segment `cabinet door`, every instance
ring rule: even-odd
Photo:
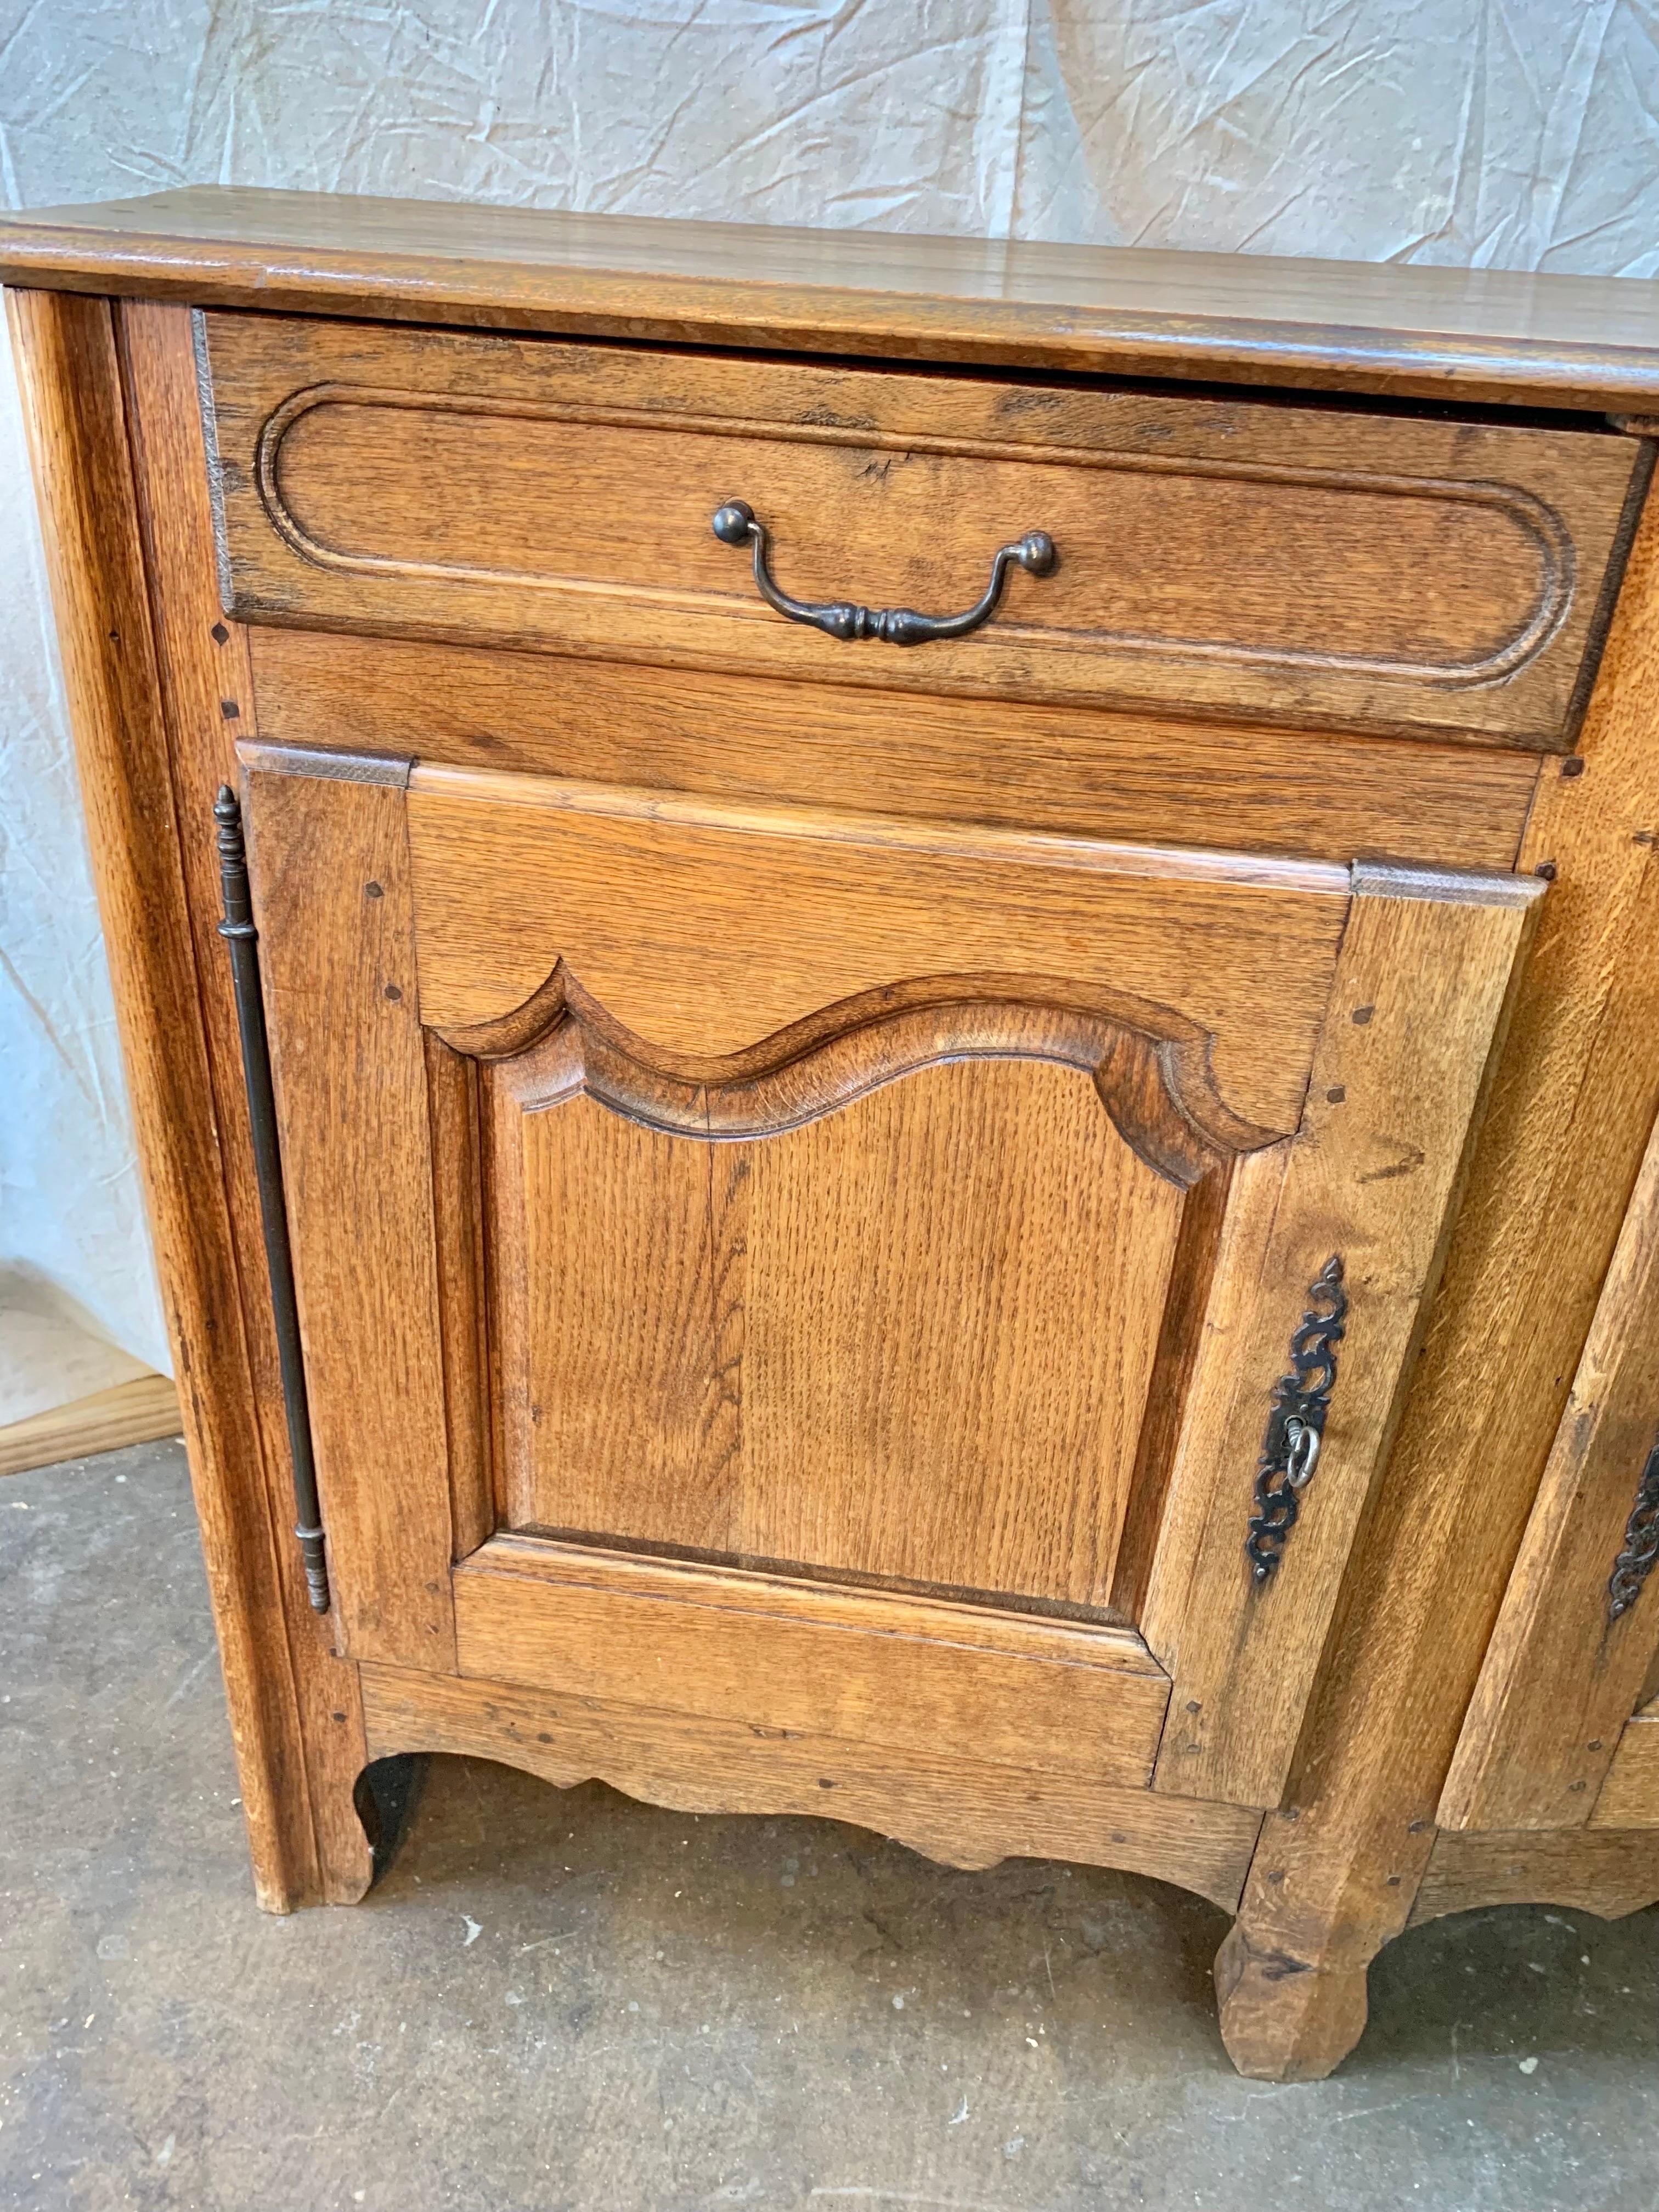
[[[1444,1826],[1522,1830],[1598,1825],[1659,1826],[1659,1763],[1653,1755],[1659,1713],[1632,1722],[1636,1706],[1659,1689],[1659,1587],[1647,1587],[1659,1553],[1659,1127],[1651,1136],[1443,1791],[1439,1819]]]
[[[343,1649],[358,1658],[717,1718],[1265,1805],[1278,1799],[1359,1516],[1382,1462],[1535,884],[1149,849],[999,830],[733,805],[515,775],[248,747],[246,818],[316,1453]]]

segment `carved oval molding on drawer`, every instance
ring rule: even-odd
[[[1649,448],[1612,432],[1072,381],[1041,385],[929,366],[889,370],[775,354],[758,357],[214,312],[198,322],[226,606],[244,619],[960,697],[1051,702],[1388,736],[1428,732],[1562,751],[1572,743],[1644,482]],[[748,560],[711,532],[714,511],[740,500],[765,527],[770,576],[788,600],[945,613],[975,605],[997,550],[1041,531],[1059,550],[1046,574],[1012,568],[982,627],[902,647],[885,636],[828,636],[763,605]]]
[[[944,605],[970,592],[985,550],[1027,526],[1044,526],[1061,546],[1061,573],[1042,592],[1010,592],[1010,608],[977,643],[981,653],[1055,647],[1474,685],[1499,682],[1536,656],[1562,624],[1574,596],[1575,550],[1563,520],[1542,499],[1513,484],[884,434],[855,428],[473,399],[325,385],[296,394],[268,418],[258,446],[259,495],[273,525],[303,558],[328,568],[423,581],[617,595],[775,627],[738,562],[708,542],[708,513],[737,483],[750,488],[768,514],[781,572],[800,597],[859,596],[883,605]]]

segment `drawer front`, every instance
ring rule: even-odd
[[[1440,731],[1551,750],[1571,745],[1648,448],[1614,434],[854,368],[214,313],[199,319],[227,608],[238,617],[947,693],[1144,707],[1385,732]],[[870,629],[848,609],[958,617],[987,597],[998,550],[1046,532],[1057,556],[1043,574],[1010,562],[981,627],[914,644],[836,635],[778,612],[759,595],[749,542],[722,542],[712,518],[740,501],[766,530],[769,574],[793,603],[843,608],[842,629]]]
[[[340,1631],[353,1657],[650,1704],[754,1725],[1011,1757],[1024,1720],[1047,1760],[1186,1796],[1264,1806],[1278,1798],[1410,1352],[1536,883],[1283,861],[734,802],[263,744],[243,747],[256,909],[317,1461]]]

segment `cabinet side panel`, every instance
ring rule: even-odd
[[[242,1326],[234,1229],[227,1206],[151,625],[115,330],[108,302],[96,298],[14,292],[8,298],[42,512],[64,674],[146,1194],[168,1322],[258,1896],[269,1909],[285,1910],[317,1897],[324,1886],[307,1795],[300,1701],[256,1426],[247,1417],[256,1392]]]
[[[368,1847],[352,1794],[366,1757],[355,1672],[333,1652],[332,1626],[312,1612],[292,1538],[294,1495],[234,1003],[226,945],[217,933],[222,896],[216,842],[208,827],[218,787],[236,777],[235,743],[253,734],[258,722],[247,631],[222,619],[218,596],[202,426],[188,313],[143,301],[122,305],[118,318],[150,587],[150,599],[207,1050],[263,1462],[326,1898],[349,1899],[360,1894],[368,1877]]]

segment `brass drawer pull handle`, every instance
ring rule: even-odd
[[[775,611],[791,620],[818,629],[834,638],[848,641],[873,638],[894,645],[907,646],[967,635],[988,621],[999,603],[1008,568],[1016,563],[1034,575],[1046,575],[1056,567],[1057,555],[1054,541],[1046,532],[1034,531],[995,552],[988,586],[978,602],[962,614],[933,617],[906,609],[876,610],[850,602],[812,604],[793,600],[779,589],[767,568],[768,532],[745,501],[733,501],[721,506],[713,516],[713,532],[725,544],[738,546],[752,541],[755,580],[761,594]]]
[[[1316,1468],[1331,1392],[1337,1377],[1336,1347],[1343,1340],[1348,1308],[1341,1257],[1334,1255],[1309,1289],[1309,1305],[1290,1345],[1291,1372],[1281,1377],[1274,1388],[1265,1441],[1255,1486],[1255,1512],[1249,1522],[1245,1547],[1254,1580],[1259,1584],[1268,1582],[1279,1566],[1284,1546],[1300,1514],[1301,1494]]]

